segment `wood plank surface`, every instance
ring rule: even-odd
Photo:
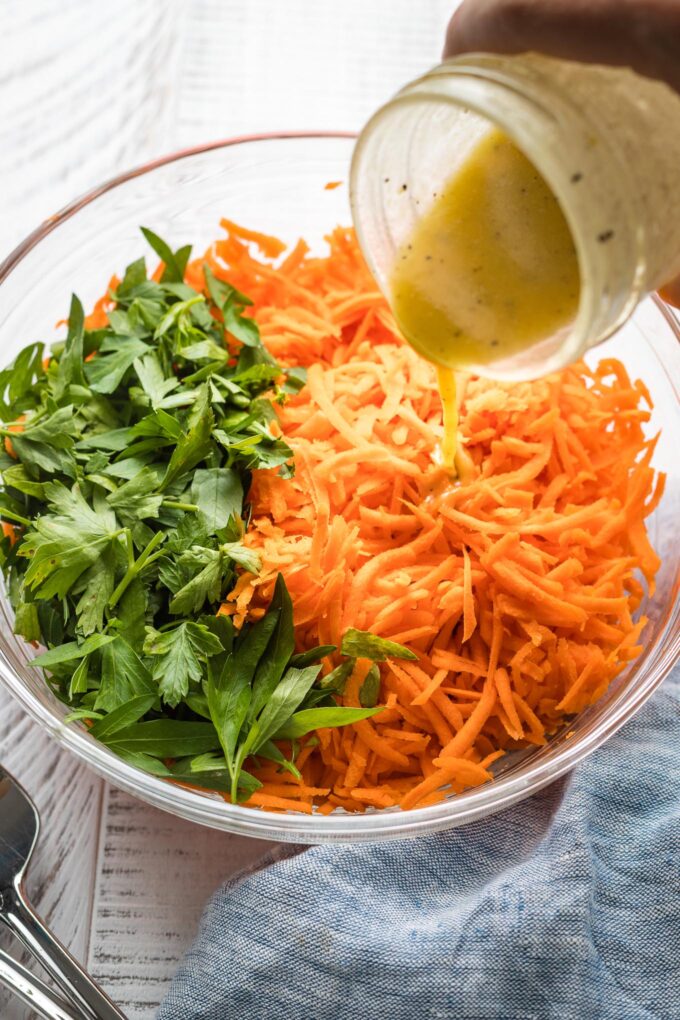
[[[104,795],[100,843],[94,890],[94,909],[89,956],[89,969],[134,1020],[150,1020],[184,952],[194,936],[205,902],[224,880],[245,867],[251,867],[272,847],[268,843],[210,830],[169,816],[107,786]]]

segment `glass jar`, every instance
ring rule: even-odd
[[[374,115],[362,131],[354,153],[351,172],[351,205],[360,243],[381,288],[389,298],[389,280],[397,252],[442,187],[492,127],[501,128],[534,165],[557,197],[572,233],[578,258],[581,284],[578,312],[572,323],[524,352],[491,363],[467,366],[471,372],[501,379],[529,379],[564,366],[618,330],[644,295],[656,289],[680,271],[680,97],[663,83],[640,77],[631,71],[562,61],[534,54],[501,56],[475,53],[447,61],[408,85]]]

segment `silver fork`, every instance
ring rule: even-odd
[[[62,1017],[84,1020],[125,1020],[124,1016],[54,936],[35,912],[27,899],[24,887],[25,874],[38,837],[40,824],[37,809],[22,787],[0,766],[0,918],[35,957],[59,986],[76,1009],[69,1013],[47,986],[37,982],[29,973],[5,956],[5,967],[15,968],[13,977],[33,982],[33,1008],[36,1008],[35,992],[52,999],[52,1007],[62,1009]],[[59,1013],[45,1014],[61,1020]]]
[[[0,950],[0,983],[12,992],[44,1020],[80,1020],[82,1015],[75,1012],[76,1007],[67,1004],[48,986],[41,981],[37,977],[2,950]]]

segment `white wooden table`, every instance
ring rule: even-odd
[[[437,61],[453,0],[33,0],[2,0],[0,7],[0,258],[40,221],[77,194],[121,170],[172,149],[238,133],[283,129],[358,129],[372,110],[405,82]],[[265,854],[267,844],[204,829],[175,819],[117,792],[59,749],[0,690],[0,761],[24,783],[42,811],[43,833],[29,884],[34,901],[54,929],[133,1020],[151,1020],[182,954],[194,935],[205,901],[222,880]],[[0,993],[0,1019],[23,1020],[28,1014]]]

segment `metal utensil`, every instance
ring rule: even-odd
[[[37,977],[2,950],[0,950],[0,982],[31,1008],[32,1012],[47,1020],[81,1020],[82,1014],[76,1011],[76,1007],[68,1004],[58,997],[52,989],[41,981]]]
[[[78,1009],[77,1015],[83,1020],[125,1020],[124,1016],[53,935],[30,905],[24,890],[24,880],[28,864],[39,834],[39,815],[33,803],[19,784],[0,765],[0,918],[30,951]]]

